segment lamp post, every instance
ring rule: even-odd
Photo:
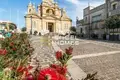
[[[32,16],[30,16],[31,22],[31,29],[30,33],[32,36]]]

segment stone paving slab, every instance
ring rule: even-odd
[[[87,74],[90,73],[98,72],[98,76],[96,76],[100,79],[98,80],[120,80],[120,54],[111,54],[113,55],[108,55],[104,56],[106,55],[102,56],[93,57],[78,59],[74,59],[75,63],[79,65],[79,67],[81,67],[83,71],[85,71]]]
[[[94,54],[96,53],[92,54],[88,54],[84,55],[73,56],[72,60],[73,59],[79,59],[92,57],[101,56],[105,55],[106,57],[106,55],[115,54],[119,54],[120,52],[120,51],[112,51],[110,52],[106,52],[98,53]]]

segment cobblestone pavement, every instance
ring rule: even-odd
[[[99,44],[87,43],[82,42],[78,45],[72,45],[72,46],[74,49],[73,53],[74,57],[76,55],[83,55],[88,54],[99,53],[103,52],[116,51],[120,49],[112,48],[107,46],[97,45]],[[60,46],[62,50],[63,49],[64,51],[64,49],[69,47],[71,45],[62,45]],[[84,44],[83,45],[83,43],[84,43]]]
[[[48,65],[55,63],[60,63],[56,60],[55,55],[55,51],[53,47],[51,46],[53,45],[48,45],[47,43],[49,42],[44,41],[42,37],[32,36],[31,40],[30,38],[31,43],[35,50],[32,56],[31,57],[30,65],[34,66],[33,73],[34,71],[37,67],[43,68],[48,67],[50,66]],[[69,74],[65,75],[70,79],[68,80],[73,80],[71,76],[71,74]]]
[[[120,80],[120,55],[118,52],[117,54],[113,54],[105,55],[90,57],[75,59],[74,60],[77,65],[79,65],[80,68],[87,73],[91,73],[98,72],[98,76],[97,77],[101,80]],[[74,50],[74,56],[81,55],[96,54],[97,56],[97,53],[105,52],[120,51],[119,46],[119,44],[116,44],[103,42],[88,40],[80,40],[80,44],[79,45],[75,45],[73,46]],[[35,37],[31,39],[31,43],[32,45],[35,49],[33,56],[32,54],[31,65],[37,66],[35,65],[37,64],[35,60],[36,59],[37,59],[39,64],[40,64],[41,67],[49,66],[49,64],[54,63],[56,60],[54,55],[54,51],[52,47],[46,45],[42,45],[44,44],[40,42],[40,37],[38,38],[39,37]],[[62,45],[64,46],[59,46],[64,50],[66,48],[67,48],[71,45]]]
[[[76,62],[74,63],[77,63],[84,72],[89,73],[93,73],[98,72],[98,78],[101,80],[120,80],[120,54],[116,54],[112,55],[108,55],[104,56],[93,57],[81,59],[77,59],[73,60]]]
[[[113,48],[120,48],[120,42],[115,42],[115,40],[112,44],[112,41],[102,41],[90,40],[78,39],[81,41],[88,42],[101,45],[104,46],[110,47]]]
[[[31,43],[35,50],[33,55],[31,56],[32,60],[31,58],[31,63],[30,64],[34,66],[37,66],[35,65],[39,64],[39,66],[44,67],[48,67],[48,66],[56,61],[56,59],[54,55],[54,51],[52,47],[47,45],[46,43],[41,42],[41,38],[39,37],[34,37],[31,39]],[[36,63],[36,59],[37,61],[39,63]]]
[[[81,69],[88,74],[89,73],[93,73],[98,72],[97,78],[98,76],[99,80],[120,80],[120,53],[115,54],[117,53],[113,54],[102,55],[87,57],[74,59],[75,63],[78,64]],[[120,44],[115,43],[103,42],[98,41],[86,40],[80,40],[80,44],[79,45],[75,45],[73,46],[74,50],[73,54],[75,55],[73,56],[82,55],[95,54],[97,55],[97,53],[102,53],[106,52],[110,53],[108,52],[120,51]],[[69,46],[71,45],[59,45],[63,50]]]

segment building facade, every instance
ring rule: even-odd
[[[77,17],[76,19],[76,31],[78,36],[81,37],[86,37],[85,33],[86,35],[87,31],[86,33],[86,27],[84,25],[84,20],[82,19],[83,20],[79,20]]]
[[[8,32],[13,30],[17,28],[16,24],[12,23],[14,22],[6,21],[0,21],[0,31],[8,31]]]
[[[58,5],[56,1],[55,3],[54,0],[42,0],[42,3],[39,5],[38,5],[37,9],[39,10],[36,11],[35,5],[31,4],[33,3],[29,3],[28,8],[27,15],[26,13],[25,19],[25,23],[27,30],[28,34],[29,33],[31,32],[33,35],[34,31],[40,32],[39,33],[43,34],[51,32],[58,33],[62,34],[69,33],[70,29],[70,28],[72,25],[72,21],[68,16],[66,13],[65,9],[61,8],[60,9]]]
[[[84,13],[83,19],[84,17],[84,23],[85,21],[84,26],[88,27],[86,29],[87,34],[86,32],[86,35],[88,35],[88,37],[91,37],[92,34],[93,36],[93,34],[97,36],[97,37],[101,39],[102,37],[103,39],[103,36],[106,32],[104,24],[105,20],[106,19],[111,16],[118,15],[120,15],[120,0],[106,0],[104,4],[101,5],[94,8],[95,7],[89,6],[86,8],[85,8],[83,12],[84,12],[83,15]]]

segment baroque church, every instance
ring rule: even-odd
[[[51,32],[55,33],[64,34],[65,34],[70,32],[70,28],[72,25],[72,21],[68,16],[66,13],[66,12],[64,8],[59,8],[59,5],[53,0],[42,0],[41,4],[37,6],[37,12],[36,9],[35,5],[30,2],[28,5],[28,10],[26,15],[25,16],[25,23],[27,30],[28,33],[32,33],[33,34],[36,30],[38,33],[45,34]]]

